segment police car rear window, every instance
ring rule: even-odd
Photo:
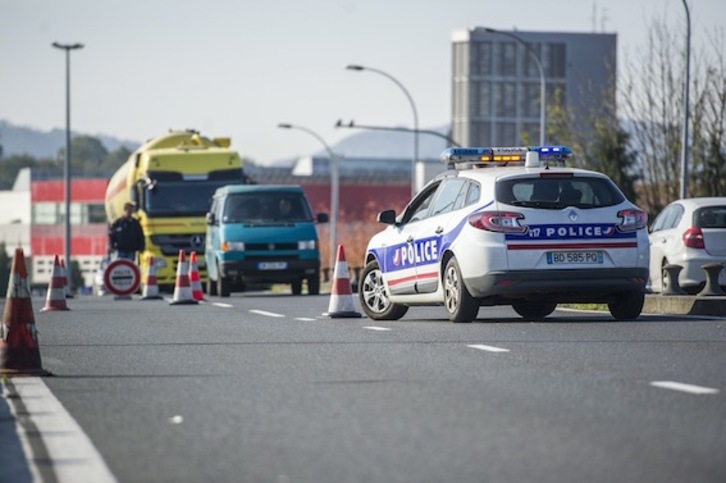
[[[561,177],[531,177],[511,178],[499,181],[496,186],[496,201],[514,206],[521,206],[548,209],[561,209],[568,206],[574,206],[585,209],[612,206],[621,203],[625,198],[621,191],[609,179],[597,177],[579,176],[566,176]]]

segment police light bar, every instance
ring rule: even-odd
[[[541,146],[537,147],[488,147],[466,148],[448,148],[441,153],[441,160],[450,168],[456,167],[457,169],[468,168],[476,168],[490,166],[523,165],[530,167],[539,166],[543,161],[548,162],[552,161],[558,164],[564,165],[565,160],[572,155],[572,150],[565,146]]]

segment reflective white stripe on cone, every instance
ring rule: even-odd
[[[145,281],[142,291],[142,296],[140,300],[153,300],[164,299],[159,293],[159,290],[156,275],[156,271],[154,257],[150,255],[147,258],[147,269]]]
[[[198,304],[197,300],[194,300],[192,295],[188,273],[188,264],[186,260],[184,251],[180,249],[179,254],[176,281],[172,301],[170,301],[170,305],[175,305]]]
[[[59,256],[55,255],[54,263],[46,297],[46,304],[40,311],[65,311],[70,309],[67,306],[64,279],[62,266],[59,260]]]
[[[189,276],[192,294],[192,298],[197,301],[204,301],[204,294],[202,285],[200,279],[197,263],[196,252],[193,250],[190,254],[189,269]]]
[[[355,309],[344,250],[341,244],[338,248],[334,273],[334,278],[332,284],[328,312],[321,314],[332,318],[360,318],[362,315],[358,312]]]

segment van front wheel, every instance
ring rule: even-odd
[[[222,276],[222,272],[221,267],[218,268],[217,290],[220,297],[230,297],[230,280],[226,277]]]

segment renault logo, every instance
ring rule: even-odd
[[[569,219],[573,222],[576,222],[579,217],[578,213],[574,210],[571,210],[568,214]]]
[[[204,245],[204,235],[198,234],[197,235],[193,235],[190,239],[190,244],[192,248],[202,248]]]

